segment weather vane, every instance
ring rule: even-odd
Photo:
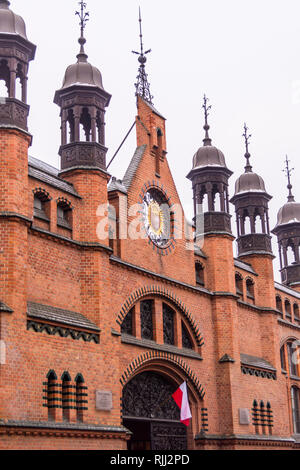
[[[81,7],[81,11],[76,11],[75,15],[79,16],[80,20],[79,26],[80,24],[81,28],[81,37],[83,37],[84,30],[86,26],[86,24],[89,20],[89,12],[84,11],[87,7],[87,3],[83,2],[85,1],[80,1],[79,4]]]
[[[286,160],[285,161],[286,165],[284,169],[282,171],[286,174],[288,181],[288,185],[287,187],[289,191],[288,200],[288,202],[294,202],[294,197],[292,193],[291,175],[294,170],[294,168],[291,168],[290,170],[289,162],[290,164],[290,160],[288,160],[288,156],[286,156]]]
[[[151,104],[153,104],[152,101],[153,97],[150,91],[150,85],[148,81],[148,76],[145,71],[145,65],[147,61],[146,55],[150,53],[151,49],[144,52],[143,38],[142,29],[142,25],[141,10],[139,7],[139,17],[140,39],[140,52],[134,51],[131,52],[139,56],[138,60],[139,60],[140,65],[139,69],[139,73],[137,77],[137,83],[135,84],[136,90],[136,95],[138,95]]]
[[[246,173],[248,170],[248,172],[252,170],[252,168],[249,161],[251,154],[250,156],[249,149],[249,145],[252,134],[248,135],[248,130],[249,130],[245,122],[244,124],[244,132],[243,136],[245,140],[245,144],[246,150],[245,157],[247,161],[245,169],[246,169]]]
[[[207,98],[205,94],[204,95],[204,103],[202,107],[204,109],[205,123],[204,127],[205,133],[204,145],[211,145],[211,140],[208,133],[210,126],[208,125],[208,121],[209,111],[211,110],[212,106],[210,105],[208,106],[209,99]]]

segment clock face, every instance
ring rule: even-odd
[[[143,203],[143,215],[146,232],[151,241],[160,248],[164,248],[168,246],[170,239],[170,210],[166,199],[162,193],[155,189],[150,189],[144,194]]]

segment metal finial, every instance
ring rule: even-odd
[[[249,152],[249,146],[250,138],[252,137],[251,133],[249,136],[248,133],[249,128],[248,130],[246,123],[244,125],[244,132],[243,136],[245,140],[246,154],[245,152],[246,163],[245,172],[252,172],[252,167],[250,164],[250,158],[251,156]]]
[[[153,105],[152,101],[153,97],[150,91],[150,85],[148,81],[148,76],[145,70],[145,66],[147,59],[146,55],[151,52],[151,48],[145,52],[144,51],[143,41],[142,26],[141,10],[139,7],[139,18],[140,40],[140,52],[134,51],[131,52],[139,56],[138,60],[140,64],[137,79],[137,83],[135,84],[136,90],[136,94],[142,97],[143,99]]]
[[[212,140],[210,139],[208,131],[209,131],[210,127],[208,124],[208,118],[210,109],[211,111],[212,106],[210,104],[208,107],[208,103],[209,99],[204,94],[204,103],[202,107],[204,109],[205,123],[204,127],[205,133],[205,139],[203,140],[204,144],[204,146],[210,145],[212,144]]]
[[[293,170],[294,172],[294,168],[289,169],[291,168],[289,166],[290,160],[288,160],[288,156],[286,156],[286,160],[285,161],[286,165],[283,171],[286,175],[288,180],[288,185],[287,187],[289,191],[288,200],[288,202],[296,202],[292,193],[291,174]]]
[[[87,7],[87,4],[82,0],[79,2],[80,8],[80,12],[78,11],[74,12],[76,13],[74,14],[80,18],[80,23],[79,23],[81,30],[81,35],[78,41],[80,45],[80,52],[78,56],[77,57],[79,61],[86,61],[88,56],[85,54],[84,45],[86,43],[86,39],[84,37],[84,32],[86,25],[86,24],[89,20],[89,12],[85,11]]]

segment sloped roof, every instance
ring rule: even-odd
[[[276,370],[269,362],[262,358],[246,354],[241,354],[240,356],[242,364],[254,367],[270,370],[274,371]]]
[[[70,326],[88,329],[91,330],[100,331],[98,327],[92,322],[80,313],[59,308],[32,302],[27,302],[27,313],[31,318],[35,318],[68,325]]]
[[[130,187],[137,170],[141,160],[145,152],[147,146],[146,145],[142,145],[142,146],[136,148],[136,150],[127,169],[123,179],[123,184],[125,187],[127,191],[128,191]]]
[[[59,177],[59,170],[52,166],[46,163],[31,156],[29,156],[28,161],[29,166],[28,171],[29,176],[39,180],[59,189],[71,194],[76,197],[80,197],[72,184],[64,180]]]

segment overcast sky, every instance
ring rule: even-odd
[[[251,149],[253,170],[264,178],[267,190],[273,197],[270,203],[271,227],[275,227],[277,211],[286,201],[287,193],[285,176],[282,171],[287,153],[295,169],[293,180],[295,198],[300,201],[299,175],[300,135],[300,0],[184,0],[87,0],[90,17],[86,30],[88,60],[101,70],[105,89],[113,96],[106,116],[107,130],[108,162],[132,124],[136,115],[135,84],[138,68],[137,57],[130,52],[139,48],[138,6],[142,6],[144,46],[153,50],[148,57],[147,69],[155,106],[167,119],[168,160],[183,204],[188,216],[192,217],[192,197],[191,184],[185,177],[191,167],[193,155],[202,144],[203,130],[202,96],[206,93],[213,107],[210,118],[211,134],[214,144],[224,152],[227,165],[235,174],[231,177],[230,192],[233,196],[235,179],[244,171],[245,161],[244,157],[243,126],[245,120],[252,134]],[[79,8],[77,0],[65,0],[58,2],[31,0],[11,0],[11,8],[26,20],[28,39],[37,45],[36,60],[30,65],[28,101],[31,106],[29,125],[34,138],[30,154],[59,168],[58,150],[60,143],[60,128],[59,109],[53,102],[54,92],[61,86],[66,66],[75,62],[78,51],[79,24],[74,12]],[[109,170],[113,175],[122,178],[135,149],[135,136],[134,131]],[[277,256],[277,245],[274,240],[274,252]],[[235,231],[235,216],[232,227]]]

